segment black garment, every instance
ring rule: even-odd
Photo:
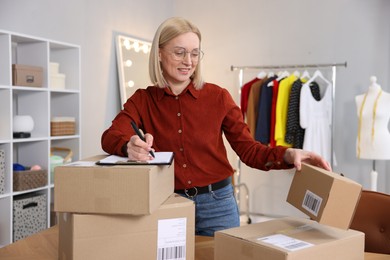
[[[262,84],[261,89],[261,94],[259,98],[258,111],[258,115],[255,134],[255,140],[267,145],[270,143],[271,113],[272,104],[273,88],[272,86],[268,86],[268,84],[278,77],[274,76],[269,78]]]
[[[300,123],[299,111],[300,107],[300,94],[302,86],[302,81],[299,79],[293,83],[290,94],[289,99],[288,110],[287,115],[286,130],[285,141],[288,143],[293,145],[293,148],[298,148],[302,149],[303,145],[305,129],[301,128]],[[311,91],[313,98],[318,101],[321,99],[319,86],[317,82],[314,81],[309,84]]]

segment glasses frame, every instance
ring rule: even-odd
[[[173,50],[169,50],[169,52],[174,60],[179,61],[183,61],[187,56],[187,54],[189,54],[192,62],[198,62],[203,58],[204,54],[204,52],[203,51],[199,49],[195,49],[191,51],[187,51],[184,47],[174,47]],[[196,57],[192,56],[195,55],[196,55]]]

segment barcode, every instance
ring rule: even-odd
[[[285,246],[286,249],[291,250],[302,248],[306,247],[310,244],[303,242],[298,242],[294,244],[292,244]]]
[[[302,206],[307,210],[316,216],[317,216],[322,202],[322,198],[311,192],[312,191],[307,190],[304,197],[303,204]]]
[[[186,247],[184,246],[175,246],[177,247],[159,248],[158,249],[157,256],[157,260],[184,260],[186,256]]]

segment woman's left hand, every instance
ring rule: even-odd
[[[313,152],[306,151],[301,149],[292,148],[288,148],[285,153],[284,158],[285,161],[290,164],[294,164],[295,168],[299,171],[301,170],[301,166],[302,162],[304,162],[324,169],[330,171],[332,171],[330,164],[324,158],[317,154]]]

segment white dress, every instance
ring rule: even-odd
[[[332,147],[332,133],[332,97],[331,93],[332,85],[329,81],[327,85],[321,100],[317,101],[312,95],[309,85],[309,81],[302,86],[300,97],[300,124],[303,129],[305,129],[303,148],[305,150],[314,152],[320,155],[329,162],[331,161]]]

